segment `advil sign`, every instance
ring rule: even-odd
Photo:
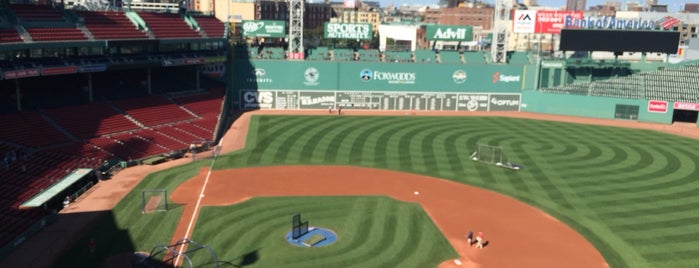
[[[456,41],[471,41],[473,36],[471,26],[454,26],[432,25],[426,25],[426,40],[433,40]]]

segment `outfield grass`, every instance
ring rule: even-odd
[[[584,235],[595,245],[612,267],[699,267],[699,168],[699,141],[651,131],[507,118],[479,117],[405,117],[254,116],[252,121],[248,145],[244,151],[219,158],[216,168],[242,166],[312,164],[352,165],[397,170],[443,178],[490,189],[506,194],[543,209],[571,226]],[[502,146],[506,159],[526,166],[523,171],[516,172],[471,161],[468,157],[478,142]]]
[[[459,257],[428,216],[418,204],[401,202],[387,197],[281,197],[277,198],[256,198],[234,206],[218,207],[203,207],[191,240],[206,244],[214,249],[223,267],[372,267],[436,267],[441,261]],[[292,246],[284,238],[285,234],[291,230],[291,216],[299,212],[313,226],[330,229],[338,235],[338,240],[332,245],[312,248]],[[192,262],[196,264],[210,263],[211,258],[209,252],[201,250],[193,254]]]
[[[350,165],[396,170],[443,178],[498,191],[543,209],[576,229],[593,243],[612,267],[699,267],[699,157],[699,141],[651,131],[507,118],[481,117],[421,117],[253,116],[245,150],[222,156],[216,162],[216,169],[251,166],[313,164]],[[157,225],[164,237],[157,239],[143,231],[144,226],[154,226],[156,219],[147,219],[130,203],[141,203],[132,193],[114,209],[117,225],[129,235],[137,249],[151,248],[153,242],[169,242],[173,228],[171,220]],[[506,159],[525,166],[524,170],[516,172],[472,161],[468,158],[478,142],[502,146]],[[142,183],[170,189],[198,170],[190,165],[152,175]],[[258,248],[230,244],[238,241],[221,241],[217,252],[237,247],[245,254]],[[232,218],[227,224],[233,226],[244,223],[244,219]],[[275,228],[273,223],[258,222],[268,228]],[[197,228],[194,235],[206,230]]]

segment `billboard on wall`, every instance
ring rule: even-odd
[[[242,23],[242,32],[243,36],[252,37],[286,37],[286,21],[264,20],[244,20]]]
[[[515,10],[513,21],[513,31],[516,33],[531,33],[554,34],[559,34],[566,25],[565,24],[566,20],[582,20],[584,15],[582,11],[569,11],[547,10]],[[568,26],[568,28],[575,28],[572,26]]]
[[[584,15],[582,11],[562,11],[542,10],[536,11],[535,28],[534,33],[555,34],[560,34],[562,28],[564,28],[566,18],[573,19],[582,20]]]
[[[371,39],[373,36],[373,32],[372,25],[367,23],[334,23],[326,22],[324,25],[324,37],[327,39]]]
[[[363,90],[388,91],[425,91],[466,92],[520,92],[524,88],[526,69],[524,65],[463,65],[441,64],[420,64],[421,68],[415,68],[416,65],[406,64],[358,62],[348,63],[307,61],[303,62],[279,61],[255,61],[247,62],[239,61],[234,63],[233,82],[235,88],[319,90],[340,90],[359,91]]]
[[[366,91],[315,91],[293,90],[259,90],[248,89],[240,91],[240,108],[245,110],[256,109],[317,109],[340,108],[350,110],[399,110],[432,111],[520,111],[521,94],[517,93],[461,93],[439,92],[388,92]]]
[[[472,26],[458,26],[436,25],[426,25],[426,40],[456,41],[472,41],[473,37],[473,33]]]

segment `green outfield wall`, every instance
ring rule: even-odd
[[[235,89],[244,90],[258,89],[277,90],[336,90],[359,91],[393,91],[408,92],[412,91],[421,92],[429,91],[442,92],[466,92],[505,93],[520,92],[527,89],[533,89],[536,75],[536,65],[495,65],[431,64],[412,64],[390,63],[292,61],[262,61],[251,60],[233,62],[233,84]]]
[[[526,91],[522,95],[521,111],[552,114],[600,118],[613,119],[635,120],[639,121],[672,124],[673,108],[671,103],[666,103],[666,110],[653,108],[648,100],[634,99],[627,99],[587,96],[558,94],[550,93],[543,93],[536,91]]]

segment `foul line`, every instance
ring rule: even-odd
[[[187,239],[188,238],[196,216],[200,207],[201,200],[203,199],[205,190],[212,172],[213,166],[219,153],[216,153],[216,148],[213,148],[212,154],[214,154],[208,171],[203,184],[199,195],[193,212],[188,225],[183,239]],[[185,247],[185,243],[180,245],[180,249],[178,250],[176,258],[174,263],[174,267],[179,267],[179,262],[183,251]],[[223,138],[220,139],[218,146],[222,146]]]

